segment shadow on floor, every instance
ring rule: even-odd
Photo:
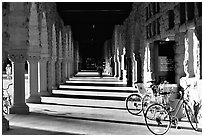
[[[125,110],[126,112],[126,108],[112,107],[97,106],[83,105],[70,105],[66,104],[54,103],[43,102],[40,104],[48,105],[63,106],[77,107],[80,108],[99,108],[106,109],[121,110]]]
[[[101,96],[87,95],[72,95],[58,94],[53,94],[50,96],[46,96],[44,97],[49,97],[64,98],[71,98],[86,99],[101,100],[112,100],[121,101],[125,101],[126,98],[124,97],[116,97],[112,96],[114,97],[108,96]]]
[[[81,134],[69,133],[63,132],[51,131],[39,129],[30,128],[26,127],[14,126],[10,126],[10,129],[9,130],[4,132],[3,135],[79,135]]]
[[[80,117],[69,116],[66,114],[58,114],[60,115],[53,114],[55,115],[51,114],[45,114],[37,112],[32,112],[31,115],[46,115],[52,117],[58,118],[73,119],[79,120],[92,121],[103,122],[108,123],[112,123],[125,124],[138,125],[142,126],[146,126],[146,124],[142,122],[130,121],[116,120],[104,119],[100,118],[102,119],[96,118]],[[178,127],[181,129],[194,130],[191,127],[181,126]],[[202,129],[199,129],[198,132],[202,132]],[[177,128],[174,126],[170,127],[173,128]]]

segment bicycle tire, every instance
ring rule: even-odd
[[[125,105],[126,103],[126,108],[129,113],[133,115],[137,115],[141,113],[142,111],[142,96],[138,94],[132,94],[128,96],[125,101],[126,102]]]
[[[198,131],[198,120],[196,116],[194,115],[193,111],[190,106],[186,103],[185,104],[185,111],[188,119],[192,127],[195,131]]]
[[[165,107],[159,104],[151,104],[147,109],[144,116],[146,125],[150,132],[156,135],[164,135],[169,129],[171,125],[171,118],[169,113]]]

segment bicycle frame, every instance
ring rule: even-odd
[[[176,105],[173,109],[169,111],[171,115],[171,117],[176,117],[178,113],[181,109],[182,106],[187,104],[186,100],[184,99],[184,95],[185,93],[184,92],[191,86],[188,86],[182,93],[182,94],[179,100],[176,104]],[[171,114],[175,113],[174,114],[174,115]]]

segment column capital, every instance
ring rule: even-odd
[[[43,63],[44,63],[50,60],[50,58],[48,57],[44,57],[40,56],[40,60],[39,61]]]
[[[27,57],[28,56],[24,53],[9,53],[9,59],[11,59],[11,61],[21,63],[26,61]]]
[[[59,59],[56,61],[61,62],[63,61],[63,58],[57,58]]]
[[[38,62],[40,60],[40,56],[38,55],[28,55],[27,61],[28,60],[30,62]]]
[[[50,60],[56,62],[57,60],[57,56],[52,56],[51,55]]]

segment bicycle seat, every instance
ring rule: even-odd
[[[150,80],[152,81],[147,81],[147,83],[157,82],[155,81],[157,80]]]

